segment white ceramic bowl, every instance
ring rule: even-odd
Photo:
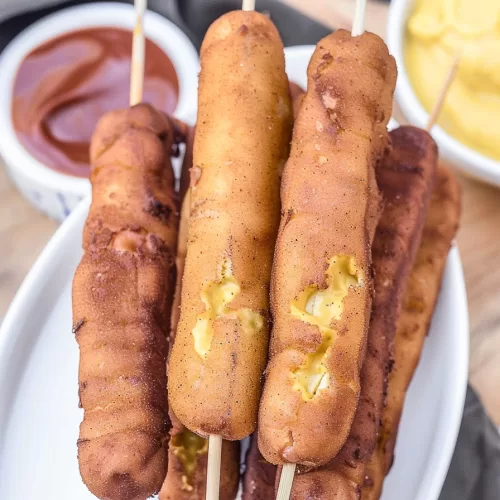
[[[426,127],[429,115],[418,99],[413,89],[406,70],[403,52],[407,21],[412,11],[414,0],[392,0],[390,6],[387,27],[387,42],[390,52],[396,59],[398,70],[398,78],[395,95],[397,103],[410,123],[420,127]],[[490,158],[474,150],[455,139],[439,126],[435,125],[432,130],[432,135],[438,144],[440,153],[442,157],[465,173],[485,182],[500,186],[500,162]]]
[[[12,90],[18,67],[24,58],[29,52],[49,39],[73,30],[99,26],[106,26],[133,29],[135,21],[135,13],[132,5],[105,2],[86,4],[61,10],[38,21],[23,31],[9,44],[0,57],[0,154],[4,160],[9,176],[20,191],[37,209],[58,220],[62,220],[72,211],[82,198],[90,193],[89,180],[64,174],[47,167],[27,152],[16,136],[11,119]],[[199,63],[197,52],[186,35],[170,21],[153,12],[147,11],[144,21],[145,34],[165,52],[174,65],[179,83],[179,99],[173,115],[191,124],[196,120],[197,98],[197,78]]]

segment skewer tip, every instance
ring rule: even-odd
[[[432,129],[438,118],[444,104],[446,97],[455,77],[458,70],[461,56],[460,50],[455,56],[451,67],[443,85],[442,89],[441,89],[435,104],[429,115],[427,125],[425,130],[428,132]]]
[[[130,87],[130,105],[132,106],[142,101],[143,95],[145,47],[145,37],[143,27],[144,14],[145,14],[147,6],[147,0],[135,0],[134,4],[136,16],[136,21],[133,33],[131,64]]]
[[[242,0],[242,10],[245,11],[251,11],[255,10],[255,0]]]
[[[364,31],[366,4],[366,0],[356,0],[354,17],[352,27],[351,34],[353,37],[361,35]]]

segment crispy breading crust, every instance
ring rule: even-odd
[[[367,500],[374,500],[380,497],[384,478],[391,467],[399,422],[407,390],[418,363],[425,338],[428,332],[438,295],[448,252],[458,228],[461,208],[461,195],[459,183],[452,172],[441,165],[438,170],[438,176],[424,228],[422,239],[410,277],[401,315],[399,319],[395,340],[394,365],[388,380],[387,405],[384,410],[382,418],[378,444],[374,454],[367,468],[365,484],[362,491],[362,499]]]
[[[392,149],[386,158],[377,167],[377,181],[385,202],[384,210],[376,232],[372,247],[375,295],[371,317],[367,351],[361,374],[361,397],[349,436],[338,456],[330,463],[319,469],[300,475],[295,479],[291,499],[302,499],[304,493],[312,489],[317,491],[318,498],[358,499],[364,480],[365,465],[371,456],[376,445],[378,425],[383,406],[385,381],[390,357],[390,346],[393,340],[410,270],[420,241],[423,225],[436,175],[437,161],[437,147],[430,135],[423,130],[412,127],[401,127],[390,133]]]
[[[200,435],[219,434],[225,439],[237,440],[245,437],[255,430],[261,387],[261,380],[267,356],[269,325],[269,286],[272,258],[279,219],[279,174],[288,154],[292,122],[292,110],[284,64],[283,46],[276,28],[267,17],[256,12],[235,11],[222,16],[209,28],[201,49],[201,65],[198,116],[191,181],[192,199],[186,265],[182,289],[181,316],[169,365],[169,397],[173,410],[186,427]],[[262,317],[262,326],[251,333],[245,330],[240,320],[228,314],[218,317],[212,322],[214,334],[207,356],[201,356],[195,351],[193,333],[198,317],[207,310],[201,298],[206,285],[221,281],[221,267],[224,261],[229,261],[233,276],[242,290],[227,306],[230,311],[250,310]]]
[[[265,458],[272,463],[293,462],[316,466],[326,463],[336,455],[347,438],[359,397],[359,376],[364,356],[371,306],[371,240],[379,214],[380,199],[375,184],[374,167],[387,145],[386,125],[391,113],[396,74],[395,63],[383,41],[369,32],[353,39],[348,31],[339,30],[318,43],[308,68],[308,88],[295,123],[291,154],[285,169],[281,190],[282,216],[273,269],[271,301],[274,321],[271,350],[271,360],[266,370],[266,382],[259,414],[259,447]],[[325,274],[329,259],[337,255],[353,256],[363,279],[362,287],[351,288],[343,303],[342,319],[333,325],[338,334],[325,359],[330,381],[328,387],[318,392],[313,399],[305,401],[299,391],[293,388],[292,372],[305,363],[307,353],[315,352],[322,341],[318,328],[290,315],[291,304],[308,285],[326,287]]]
[[[73,308],[74,330],[80,349],[79,394],[84,413],[78,444],[78,457],[82,478],[93,494],[103,499],[142,500],[159,491],[167,466],[166,442],[168,425],[165,362],[170,308],[173,295],[175,275],[174,258],[177,235],[178,210],[170,157],[180,137],[173,122],[147,105],[139,105],[130,109],[108,113],[98,123],[91,144],[91,161],[92,203],[85,227],[83,244],[85,253],[75,275],[73,285]]]

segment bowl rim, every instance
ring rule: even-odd
[[[23,174],[24,176],[48,189],[68,192],[79,195],[86,195],[88,191],[88,178],[74,176],[57,171],[49,167],[29,153],[18,139],[14,129],[11,117],[12,101],[12,89],[19,65],[27,54],[36,47],[50,39],[74,30],[96,27],[109,27],[133,29],[135,22],[135,12],[132,5],[108,2],[98,2],[64,8],[38,20],[19,33],[8,45],[0,56],[0,72],[3,76],[0,80],[0,153],[8,167]],[[153,41],[169,58],[174,66],[179,84],[179,98],[173,115],[190,123],[195,120],[197,104],[197,76],[199,68],[199,58],[196,50],[186,34],[171,21],[152,11],[146,11],[144,29],[147,37]],[[99,15],[96,16],[95,8],[99,9]]]
[[[398,70],[398,75],[395,94],[395,98],[403,113],[409,122],[422,128],[426,126],[429,114],[419,101],[413,89],[406,70],[403,50],[406,21],[415,0],[392,0],[389,7],[386,32],[387,43],[390,53],[395,57]],[[433,126],[432,135],[436,141],[444,157],[454,165],[466,172],[487,182],[500,185],[500,162],[478,152],[454,138],[438,125]]]

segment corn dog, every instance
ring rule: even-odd
[[[169,466],[166,477],[159,495],[159,500],[200,500],[205,499],[206,491],[206,472],[208,445],[208,441],[185,428],[170,409],[169,413],[172,424],[170,436],[168,459]],[[187,230],[190,208],[190,191],[188,190],[183,200],[179,231],[178,245],[176,261],[177,275],[176,288],[172,310],[170,344],[172,346],[179,317],[182,279],[187,249]],[[240,446],[239,441],[223,441],[222,448],[220,495],[220,500],[234,500],[238,489],[239,479],[239,468]],[[182,181],[192,164],[192,142],[187,134],[186,143],[186,149],[181,178],[181,194],[187,183]]]
[[[169,397],[173,411],[186,427],[202,436],[216,434],[230,440],[239,440],[255,430],[262,375],[267,355],[269,322],[268,295],[273,249],[279,221],[279,174],[288,154],[292,121],[292,112],[287,79],[284,68],[283,46],[275,27],[267,17],[256,12],[235,11],[222,16],[209,28],[202,46],[198,117],[194,148],[194,165],[191,180],[191,214],[189,219],[187,257],[182,289],[181,314],[169,365]]]
[[[243,483],[242,500],[275,500],[275,483],[277,467],[273,464],[266,461],[261,454],[258,448],[258,442],[257,435],[254,433],[251,438],[251,444],[246,456],[246,468],[243,477]]]
[[[140,104],[130,109],[108,113],[98,123],[91,144],[91,163],[92,201],[84,232],[83,244],[85,253],[75,275],[73,285],[73,306],[74,330],[80,349],[79,394],[84,413],[78,444],[78,457],[82,479],[93,494],[102,499],[133,500],[145,499],[160,490],[167,466],[167,409],[165,364],[170,307],[173,297],[175,274],[174,258],[177,235],[178,210],[170,155],[180,139],[178,130],[172,121],[149,106]]]
[[[395,342],[394,365],[388,379],[387,403],[382,416],[380,434],[375,452],[368,466],[362,496],[363,500],[374,500],[380,497],[383,481],[392,464],[398,427],[407,390],[419,360],[424,340],[428,332],[439,291],[447,255],[453,239],[457,232],[460,214],[460,187],[454,175],[447,168],[440,166],[438,173],[438,178],[425,224],[422,239],[410,277],[401,315],[399,319]]]
[[[311,472],[296,476],[291,498],[299,500],[314,485],[316,491],[321,493],[317,498],[333,498],[344,499],[357,498],[364,481],[365,467],[375,448],[378,425],[381,415],[385,390],[385,381],[390,359],[390,350],[410,271],[421,237],[423,224],[435,178],[437,163],[437,146],[428,133],[414,127],[400,127],[390,133],[392,149],[386,158],[377,167],[377,182],[384,198],[385,204],[372,246],[375,295],[371,317],[367,353],[361,374],[361,397],[349,436],[337,457],[327,465]]]
[[[362,390],[357,412],[349,438],[342,450],[341,457],[346,463],[356,459],[365,464],[375,450],[379,421],[382,412],[387,384],[386,379],[392,365],[394,338],[410,271],[420,242],[423,226],[436,176],[438,153],[436,144],[427,132],[416,127],[402,126],[390,132],[392,150],[385,160],[378,165],[376,173],[377,182],[386,203],[376,233],[372,247],[375,295],[371,317],[367,352],[361,375]]]
[[[313,466],[323,465],[336,455],[347,438],[358,402],[360,386],[359,377],[365,350],[372,298],[371,261],[371,243],[380,211],[380,199],[376,185],[374,167],[387,146],[386,126],[391,113],[396,74],[395,63],[381,38],[369,33],[354,38],[346,30],[339,30],[318,43],[308,68],[308,88],[295,123],[291,154],[285,168],[281,191],[282,215],[273,268],[271,304],[274,320],[270,362],[266,370],[266,381],[259,413],[259,448],[265,458],[275,464],[290,462]]]

